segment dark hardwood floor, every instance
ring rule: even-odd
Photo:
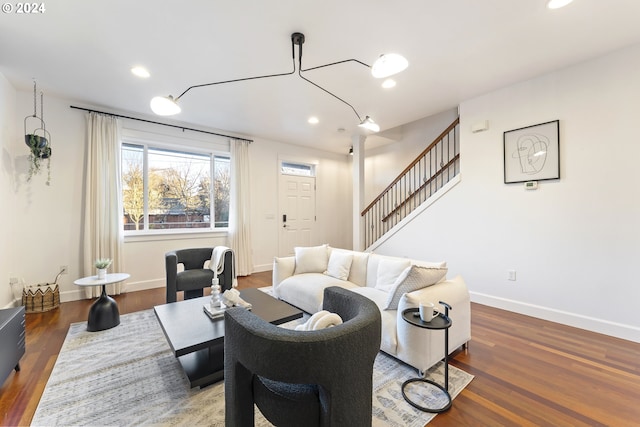
[[[476,376],[470,385],[455,399],[451,410],[434,418],[431,426],[640,426],[640,344],[609,337],[472,303],[472,340],[467,350],[458,352],[450,363]],[[0,389],[1,425],[29,425],[67,332],[70,323],[85,321],[92,300],[65,302],[55,310],[45,313],[27,315],[27,351],[21,362],[21,372],[12,373]],[[116,297],[121,314],[147,309],[165,302],[164,288],[124,294]],[[239,288],[267,286],[271,284],[271,271],[239,279]]]

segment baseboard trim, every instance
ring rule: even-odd
[[[257,265],[253,267],[252,272],[255,273],[269,271],[273,269],[273,263],[268,264],[258,265]]]
[[[591,317],[564,311],[494,296],[476,292],[470,292],[471,301],[477,303],[533,317],[558,323],[634,342],[640,343],[640,328],[633,326]]]

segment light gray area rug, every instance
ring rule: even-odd
[[[86,322],[72,324],[32,420],[32,426],[113,425],[117,426],[160,425],[224,426],[224,388],[221,382],[202,389],[191,389],[179,363],[174,357],[152,310],[146,310],[121,316],[121,324],[114,328],[99,332],[86,332]],[[373,426],[424,426],[434,415],[418,411],[404,401],[400,389],[403,381],[416,376],[416,371],[383,353],[379,353],[374,368]],[[450,392],[454,397],[472,380],[472,376],[450,365]],[[443,383],[442,362],[429,372],[429,377]],[[262,416],[256,408],[256,426],[271,426]],[[437,397],[429,396],[428,390],[420,397],[438,406]]]

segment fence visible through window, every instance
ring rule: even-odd
[[[173,229],[202,229],[228,227],[230,184],[230,161],[229,157],[203,153],[180,151],[128,143],[122,145],[122,194],[124,231],[164,230]]]

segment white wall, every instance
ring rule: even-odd
[[[431,260],[447,260],[451,275],[462,274],[469,287],[474,301],[640,342],[640,318],[638,314],[640,291],[637,276],[637,265],[640,258],[640,193],[637,166],[640,150],[636,126],[640,96],[640,45],[468,100],[461,104],[461,182],[443,198],[379,248],[377,252]],[[541,182],[537,191],[526,191],[521,184],[503,184],[503,131],[560,119],[561,180]],[[481,120],[490,120],[490,129],[484,133],[471,134],[470,125]],[[507,272],[510,268],[517,271],[517,281],[507,281]]]
[[[15,240],[14,239],[14,224],[16,216],[15,203],[15,186],[14,145],[17,145],[15,128],[14,124],[15,118],[16,92],[2,74],[0,75],[0,197],[2,208],[0,212],[0,273],[0,307],[7,305],[13,298],[11,288],[9,284],[9,277],[14,275],[13,265]]]
[[[72,282],[83,275],[81,268],[81,239],[84,167],[85,112],[69,108],[74,102],[45,94],[44,113],[52,144],[51,185],[46,185],[46,170],[27,183],[28,149],[23,141],[23,117],[33,112],[33,96],[31,92],[16,91],[0,73],[0,148],[2,159],[0,178],[0,198],[13,209],[3,209],[0,224],[0,307],[10,305],[13,299],[8,282],[10,274],[24,279],[27,284],[52,282],[62,265],[69,266],[69,273],[59,278],[62,301],[84,298],[83,293]],[[278,223],[276,219],[278,158],[282,156],[314,162],[317,166],[318,176],[317,202],[318,208],[318,231],[315,242],[326,242],[336,246],[348,247],[351,238],[350,173],[348,156],[255,138],[251,146],[253,257],[254,271],[269,270],[277,250]],[[127,289],[134,290],[165,286],[164,253],[172,249],[227,244],[224,232],[195,236],[155,237],[150,239],[126,238],[124,248],[124,269],[131,274]],[[159,139],[168,135],[186,137],[196,144],[216,144],[216,148],[228,148],[226,139],[186,133],[174,129],[125,120],[122,126],[131,131],[153,131]]]
[[[12,273],[24,279],[26,284],[53,282],[61,265],[69,266],[69,274],[61,276],[59,283],[62,293],[76,289],[72,283],[75,278],[80,277],[79,262],[81,227],[81,211],[84,153],[84,117],[76,111],[70,110],[67,101],[44,95],[44,116],[52,147],[50,186],[46,185],[47,171],[45,162],[40,174],[35,176],[27,183],[27,176],[29,167],[28,148],[23,142],[23,118],[33,112],[33,94],[29,92],[17,92],[14,128],[17,144],[13,153],[16,179],[14,235],[12,248],[13,254]]]

